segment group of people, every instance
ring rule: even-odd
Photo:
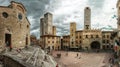
[[[109,58],[110,67],[117,66],[115,67],[120,67],[119,62],[119,58],[117,58],[113,56]]]
[[[114,64],[114,58],[113,57],[109,59],[110,67],[112,67]]]

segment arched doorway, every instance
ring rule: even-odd
[[[97,41],[93,41],[90,46],[91,46],[91,49],[100,49],[100,43]]]
[[[11,38],[12,36],[11,30],[9,28],[5,28],[5,46],[7,47],[11,47],[12,45],[11,39],[12,40]]]
[[[11,45],[11,34],[7,34],[6,32],[5,37],[5,43],[7,47],[10,47]]]
[[[28,37],[26,37],[26,42],[25,40],[27,46],[28,44]]]

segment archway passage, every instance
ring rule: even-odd
[[[26,37],[26,45],[28,45],[28,37]]]
[[[10,47],[11,45],[11,34],[5,34],[5,42],[7,47]]]
[[[97,41],[93,41],[90,46],[91,46],[91,49],[100,49],[100,43]]]

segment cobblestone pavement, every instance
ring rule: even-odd
[[[66,54],[67,52],[63,51],[53,51],[53,55],[58,63],[62,65],[62,67],[109,67],[109,65],[110,65],[108,61],[111,55],[112,54],[106,53],[90,53],[78,52],[69,52],[68,51],[68,56],[66,56]],[[55,54],[60,53],[61,53],[61,58],[55,58],[58,56]],[[112,67],[116,67],[118,66],[114,66]],[[77,53],[78,53],[78,57],[77,54]]]

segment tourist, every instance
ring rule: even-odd
[[[77,52],[77,58],[79,54]]]
[[[111,58],[111,63],[114,64],[114,58]]]

